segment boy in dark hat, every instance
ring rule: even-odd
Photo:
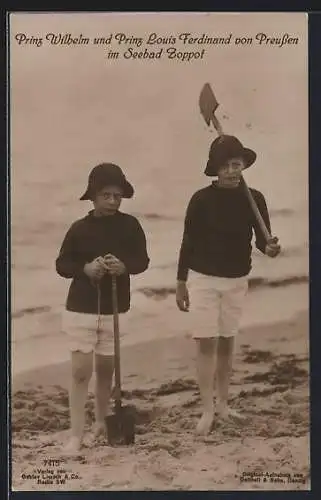
[[[241,182],[242,171],[252,165],[256,159],[256,152],[244,147],[235,136],[223,135],[212,143],[205,172],[206,176],[217,176],[218,180],[206,187],[197,191],[191,198],[186,212],[183,239],[180,251],[177,276],[176,302],[180,310],[187,312],[190,306],[189,294],[186,284],[189,272],[192,276],[192,284],[201,296],[199,307],[189,313],[191,321],[195,320],[193,336],[196,340],[197,350],[197,366],[198,380],[203,408],[203,413],[197,425],[196,431],[200,434],[206,434],[210,432],[215,412],[222,417],[230,416],[241,417],[228,407],[228,391],[235,337],[238,332],[244,300],[248,289],[248,276],[251,269],[252,237],[254,229],[256,247],[264,254],[270,257],[276,257],[280,251],[277,238],[266,241],[255,218]],[[269,232],[271,228],[267,206],[263,194],[255,189],[250,190]],[[213,400],[214,374],[216,379],[217,400],[215,409]],[[216,370],[213,362],[216,353]]]
[[[72,452],[78,452],[81,446],[85,421],[85,406],[89,382],[92,375],[94,361],[96,374],[95,409],[96,423],[95,436],[105,431],[104,419],[108,412],[114,366],[113,361],[114,346],[113,342],[112,295],[111,275],[117,275],[118,313],[126,313],[130,307],[130,276],[144,272],[149,264],[144,231],[136,218],[119,210],[122,198],[131,198],[135,191],[118,165],[108,163],[96,166],[90,173],[86,193],[79,199],[93,201],[94,208],[84,217],[74,222],[66,234],[56,261],[56,270],[59,275],[72,281],[69,289],[63,321],[63,328],[70,344],[72,377],[70,396],[71,435],[66,450]]]

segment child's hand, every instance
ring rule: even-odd
[[[189,298],[189,294],[188,289],[185,282],[181,281],[178,281],[176,289],[176,303],[178,307],[181,311],[188,312],[190,304]]]
[[[104,258],[105,266],[106,264],[109,273],[113,275],[120,275],[125,273],[126,272],[126,268],[123,262],[118,259],[118,258],[111,254],[107,254]]]
[[[91,279],[94,280],[100,280],[107,271],[108,273],[108,268],[105,262],[103,257],[97,257],[97,258],[92,261],[93,262],[87,263],[85,264],[84,269],[85,274]]]
[[[278,243],[278,239],[277,237],[273,237],[267,244],[265,250],[265,254],[272,258],[276,257],[280,252],[281,251],[281,247]]]

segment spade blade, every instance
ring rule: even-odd
[[[209,83],[206,83],[203,87],[199,99],[199,103],[200,111],[207,125],[209,126],[215,112],[219,105],[216,99],[211,87]]]
[[[126,406],[122,406],[116,409],[115,410],[114,414],[106,416],[105,421],[108,439],[109,446],[125,445],[129,445],[134,444],[135,440],[135,416],[133,408],[128,405]]]

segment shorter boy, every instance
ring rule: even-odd
[[[85,216],[72,224],[63,241],[56,263],[56,270],[59,275],[72,281],[69,289],[63,321],[63,329],[67,335],[71,352],[71,378],[70,401],[71,435],[66,447],[67,452],[78,452],[82,443],[85,421],[85,407],[88,391],[88,385],[92,375],[94,361],[96,374],[95,403],[95,436],[105,431],[105,417],[108,413],[114,367],[114,357],[112,291],[111,275],[117,275],[118,313],[126,313],[130,308],[130,275],[142,273],[148,268],[149,262],[144,231],[136,218],[119,210],[122,198],[132,198],[134,191],[133,187],[126,178],[120,167],[110,163],[104,163],[94,167],[89,176],[87,189],[80,200],[92,200],[94,208]]]

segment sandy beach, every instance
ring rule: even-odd
[[[195,423],[200,415],[200,402],[195,377],[193,340],[184,337],[155,340],[126,348],[122,354],[123,386],[125,402],[134,406],[136,417],[136,444],[130,447],[111,448],[104,443],[90,447],[84,447],[78,458],[65,458],[60,449],[68,434],[68,398],[69,364],[64,363],[23,373],[13,379],[12,420],[13,440],[12,444],[13,490],[239,490],[268,489],[309,490],[309,384],[307,332],[308,326],[308,315],[302,313],[290,321],[246,329],[240,333],[231,384],[230,405],[241,411],[246,418],[244,422],[216,421],[211,434],[206,439],[194,436]],[[38,479],[27,478],[39,469],[46,470],[45,462],[49,459],[62,460],[52,473],[41,474],[54,484],[37,484]],[[87,404],[87,433],[93,420],[93,395],[91,391]],[[55,470],[68,470],[65,484],[56,484]]]

